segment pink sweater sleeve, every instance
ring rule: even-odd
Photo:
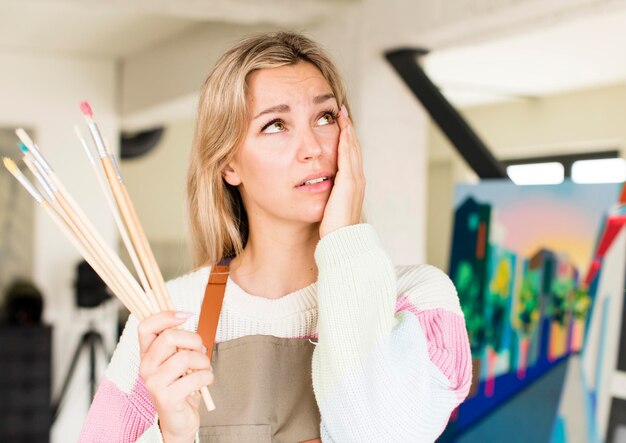
[[[428,264],[408,269],[400,272],[399,287],[406,295],[401,295],[397,298],[396,313],[407,311],[416,316],[422,328],[427,340],[428,352],[430,360],[449,381],[451,390],[455,391],[459,403],[463,401],[469,392],[472,376],[472,362],[468,336],[463,313],[460,307],[456,290],[447,275]],[[429,276],[428,280],[422,278],[427,270]],[[439,277],[433,280],[433,273]]]
[[[139,361],[139,351],[137,339],[137,321],[132,315],[127,324],[103,379],[99,386],[80,435],[79,443],[133,443],[139,441],[161,441],[160,433],[156,421],[156,412],[143,381],[138,373]]]

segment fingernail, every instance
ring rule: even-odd
[[[342,105],[341,107],[341,111],[344,117],[349,118],[349,115],[347,109],[345,105]]]
[[[175,314],[175,318],[182,319],[187,319],[195,315],[194,314],[194,313],[183,311],[177,311]]]
[[[203,345],[201,350],[202,352],[202,353],[206,355],[207,351],[207,348]]]

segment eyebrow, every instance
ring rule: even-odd
[[[290,111],[290,107],[285,104],[281,104],[266,109],[262,111],[253,118],[253,120],[258,118],[263,115],[271,113],[285,113]],[[313,104],[320,104],[335,97],[333,93],[329,93],[320,95],[313,98]]]

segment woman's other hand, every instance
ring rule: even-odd
[[[193,442],[200,423],[199,412],[201,397],[197,391],[202,387],[213,383],[213,375],[210,361],[204,351],[201,337],[195,333],[173,328],[185,322],[192,314],[183,312],[173,312],[169,311],[156,314],[140,322],[138,327],[140,352],[141,357],[140,374],[151,396],[159,418],[159,424],[165,443],[184,442]]]
[[[337,162],[338,171],[334,179],[333,187],[326,206],[320,226],[320,238],[337,229],[359,223],[363,204],[365,189],[365,179],[362,161],[361,148],[345,106],[342,107],[337,120],[341,132],[338,145]]]

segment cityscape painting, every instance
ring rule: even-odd
[[[507,180],[486,180],[477,185],[460,185],[456,188],[449,274],[457,289],[466,320],[473,358],[473,383],[468,399],[453,413],[449,425],[438,441],[472,442],[499,441],[507,434],[509,442],[522,441],[554,443],[575,442],[611,443],[621,428],[626,430],[626,419],[607,382],[602,388],[602,380],[622,373],[618,351],[626,346],[626,326],[622,325],[626,263],[625,197],[620,184],[583,185],[567,182],[558,185],[518,186]]]

